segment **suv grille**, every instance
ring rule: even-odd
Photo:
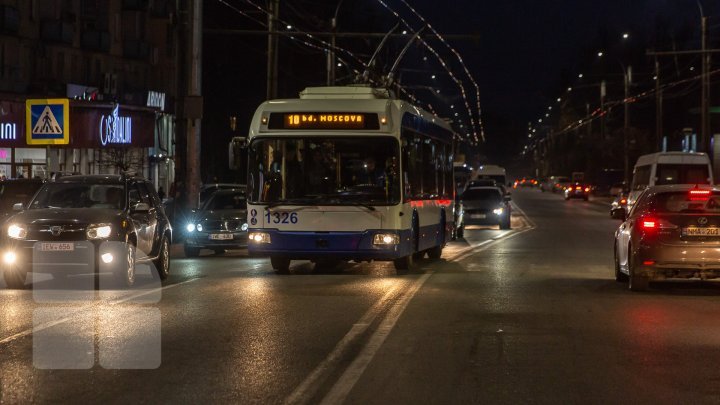
[[[70,241],[85,240],[86,238],[85,232],[86,228],[86,225],[73,223],[74,224],[53,224],[33,225],[29,226],[27,239],[33,240],[52,241]]]
[[[238,220],[229,220],[225,221],[214,220],[210,221],[203,221],[202,223],[203,231],[230,231],[241,230],[243,222]]]

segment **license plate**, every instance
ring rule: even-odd
[[[684,236],[720,236],[720,228],[716,227],[689,227],[687,228],[683,228],[682,232]]]
[[[233,239],[233,235],[231,234],[210,234],[210,239],[213,240],[231,240]]]
[[[43,251],[74,251],[74,244],[72,243],[40,243],[40,250]]]
[[[470,218],[475,219],[482,219],[486,218],[486,215],[484,214],[472,214],[471,213]]]

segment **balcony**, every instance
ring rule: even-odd
[[[7,5],[0,5],[0,32],[7,33],[17,33],[19,29],[20,16],[17,8]]]
[[[81,47],[86,50],[108,53],[110,49],[110,36],[109,32],[101,31],[88,30],[83,32],[81,38]]]
[[[125,40],[123,44],[123,56],[127,58],[140,60],[148,58],[150,53],[150,45],[148,42],[141,40]]]
[[[150,1],[148,0],[122,0],[122,11],[144,11],[148,10],[149,5]]]
[[[73,40],[74,32],[73,24],[61,21],[43,21],[41,25],[40,33],[41,39],[50,42],[68,44],[72,44]]]

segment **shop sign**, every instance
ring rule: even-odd
[[[105,146],[109,144],[132,144],[132,119],[129,117],[119,115],[119,105],[116,105],[110,115],[105,115],[101,116],[99,126],[99,136],[101,145]]]
[[[165,107],[165,93],[152,91],[148,91],[147,104],[148,107],[155,107],[159,108],[164,111]]]
[[[6,123],[0,122],[0,140],[16,140],[17,138],[16,133],[17,135],[17,129],[15,123]]]

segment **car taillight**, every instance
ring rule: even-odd
[[[639,220],[640,228],[643,230],[647,231],[651,231],[657,229],[659,225],[658,220],[654,218],[650,217],[643,217]]]
[[[689,199],[692,201],[705,201],[709,199],[711,192],[711,190],[700,190],[694,189],[689,191]]]
[[[622,199],[618,202],[622,205],[627,204],[627,200],[626,199]]]
[[[578,186],[579,187],[574,188],[577,190],[581,190],[582,188]]]
[[[584,190],[585,192],[589,192],[590,190],[589,186],[588,188],[587,186]]]

